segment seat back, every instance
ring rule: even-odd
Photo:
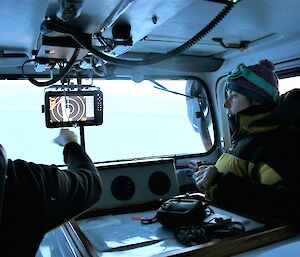
[[[7,176],[7,164],[8,162],[6,152],[1,144],[0,145],[0,225],[1,227],[2,213],[2,209],[4,197],[5,187]]]
[[[265,119],[254,122],[253,125],[261,126],[266,125],[270,126],[271,125],[283,124],[286,125],[291,126],[299,130],[300,132],[300,111],[299,113],[300,107],[300,89],[293,89],[280,96],[280,101],[278,105]]]

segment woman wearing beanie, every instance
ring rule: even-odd
[[[196,174],[196,184],[200,191],[204,192],[207,198],[222,208],[246,214],[267,218],[275,218],[295,222],[299,216],[300,182],[300,176],[298,147],[300,142],[299,131],[285,123],[270,123],[269,117],[273,117],[279,107],[278,79],[274,71],[274,66],[269,60],[262,60],[259,64],[247,67],[244,63],[239,65],[228,75],[227,92],[228,96],[224,104],[228,114],[232,138],[232,143],[228,150],[222,154],[215,165],[201,166]]]

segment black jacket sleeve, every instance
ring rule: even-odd
[[[45,187],[44,192],[45,192],[43,201],[44,205],[44,211],[47,229],[50,229],[81,213],[92,206],[99,200],[101,193],[101,180],[98,171],[89,157],[79,145],[75,143],[68,143],[64,149],[64,160],[69,169],[65,170],[61,170],[52,165],[50,169],[44,166],[45,177],[44,178]]]
[[[6,248],[14,256],[34,256],[37,249],[45,233],[58,226],[89,208],[99,200],[101,193],[101,181],[97,170],[88,156],[81,147],[81,146],[75,143],[68,143],[64,149],[64,159],[69,169],[63,170],[54,165],[51,166],[33,163],[22,160],[9,160],[7,172],[8,176],[5,189],[4,206],[2,214],[2,224],[0,232],[0,243],[1,251],[5,252]]]

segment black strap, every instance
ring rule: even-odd
[[[157,222],[158,220],[156,215],[155,217],[148,219],[141,219],[141,223],[147,225],[147,224],[151,224]]]
[[[188,227],[182,227],[174,231],[174,235],[177,240],[184,245],[189,246],[191,246],[199,244],[208,242],[211,240],[208,236],[205,230],[206,229],[204,229],[200,227],[192,227],[186,226]]]
[[[181,243],[187,246],[191,246],[199,244],[208,242],[215,238],[222,238],[239,235],[245,232],[245,228],[243,224],[239,222],[234,222],[229,219],[224,220],[220,219],[214,222],[216,223],[210,222],[204,222],[199,226],[191,226],[181,227],[175,230],[174,233],[175,238]]]

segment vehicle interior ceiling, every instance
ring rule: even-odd
[[[182,76],[192,76],[202,78],[206,83],[212,96],[215,96],[216,80],[227,73],[238,63],[244,62],[248,65],[257,63],[260,59],[269,59],[274,62],[279,73],[285,70],[298,72],[300,65],[300,36],[298,23],[300,19],[300,2],[291,0],[263,0],[257,1],[243,0],[239,1],[211,0],[90,0],[83,1],[34,0],[11,0],[1,6],[0,13],[1,20],[0,33],[0,79],[29,79],[36,81],[40,78],[50,82],[54,77],[59,79],[62,72],[57,67],[57,63],[66,62],[63,70],[69,68],[67,76],[88,76],[93,73],[94,78],[109,79],[128,78],[138,82],[146,78],[174,78]],[[217,106],[215,98],[212,103]]]
[[[182,74],[193,74],[223,70],[222,63],[228,69],[237,62],[242,60],[250,63],[254,63],[263,58],[269,58],[275,63],[280,63],[297,59],[289,64],[288,68],[297,67],[299,32],[296,23],[299,19],[297,8],[298,3],[294,1],[265,0],[253,1],[241,0],[224,10],[229,1],[223,0],[177,0],[167,1],[157,0],[151,1],[129,0],[59,1],[58,0],[40,1],[27,0],[21,2],[14,0],[3,6],[0,11],[1,15],[1,54],[0,62],[2,78],[13,76],[23,77],[21,68],[26,60],[39,59],[40,67],[50,59],[69,59],[80,37],[88,45],[92,46],[105,55],[112,57],[108,62],[103,58],[107,71],[106,75],[99,73],[102,77],[135,76]],[[47,70],[52,65],[50,60],[47,66],[31,69],[35,64],[29,61],[24,67],[27,74],[34,73],[36,77],[44,76],[43,68]],[[158,56],[162,56],[163,62],[149,62],[124,65],[117,59],[141,60],[145,58],[152,59]],[[89,51],[82,47],[76,61],[82,62],[90,56]],[[42,22],[46,19],[53,21],[56,17],[58,21],[56,27],[50,22]],[[210,23],[223,9],[223,13],[217,21]],[[68,2],[73,3],[74,10],[68,10]],[[75,41],[72,32],[80,34]],[[182,49],[177,48],[188,42]]]

